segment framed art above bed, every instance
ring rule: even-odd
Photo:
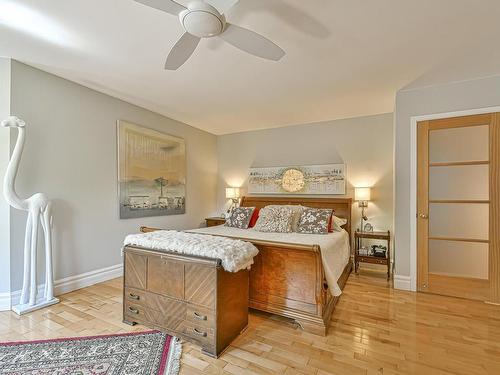
[[[253,194],[313,194],[336,195],[344,195],[346,187],[345,178],[345,164],[327,164],[325,165],[295,166],[283,167],[250,168],[248,186],[248,193]]]

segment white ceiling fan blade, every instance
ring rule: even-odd
[[[200,38],[192,35],[188,33],[184,33],[181,37],[173,47],[168,56],[165,65],[165,70],[174,70],[178,69],[181,65],[185,63],[192,54],[196,48],[200,40]]]
[[[227,24],[225,31],[218,36],[235,47],[253,55],[267,59],[277,61],[281,59],[285,55],[285,51],[275,44],[263,36],[250,30],[231,24]]]
[[[185,7],[178,3],[172,0],[133,0],[142,4],[168,13],[176,16],[182,11],[186,9]]]
[[[206,0],[207,4],[208,3],[217,9],[221,14],[225,13],[239,1],[240,0]]]

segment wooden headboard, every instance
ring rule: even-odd
[[[335,216],[347,219],[347,222],[344,228],[349,234],[352,239],[351,226],[351,220],[352,198],[316,198],[294,197],[255,196],[244,196],[241,200],[241,206],[246,207],[254,207],[261,208],[268,205],[301,205],[309,207],[333,209],[335,213]]]

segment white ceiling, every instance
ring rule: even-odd
[[[500,0],[417,0],[241,0],[227,15],[228,21],[261,33],[281,46],[288,53],[280,62],[272,62],[251,56],[216,39],[202,40],[192,57],[177,71],[164,71],[163,66],[167,53],[183,32],[176,17],[144,6],[131,0],[21,0],[0,0],[0,55],[13,58],[216,134],[221,134],[388,112],[393,110],[396,90],[405,87],[411,88],[451,79],[455,80],[500,72],[500,53],[494,52],[500,44]]]

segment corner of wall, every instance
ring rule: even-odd
[[[2,260],[0,263],[0,311],[9,310],[11,306],[10,289],[11,289],[10,276],[10,207],[3,198],[3,184],[0,184],[0,259]],[[11,91],[11,60],[6,58],[0,58],[0,120],[10,115]],[[4,176],[10,157],[10,130],[1,128],[0,131],[0,176]]]

